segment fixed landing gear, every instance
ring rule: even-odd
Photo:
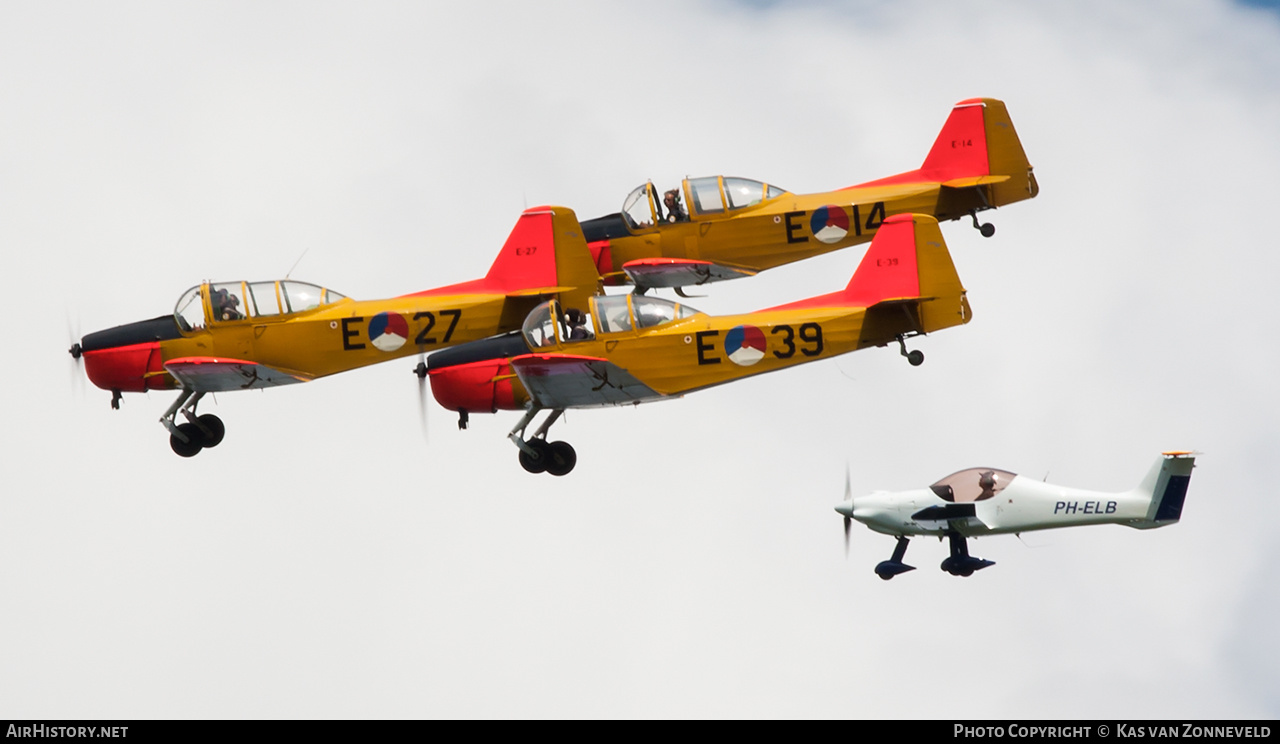
[[[983,237],[988,238],[992,237],[995,233],[995,226],[990,223],[979,223],[976,210],[969,213],[973,222],[973,227],[978,230]]]
[[[174,452],[182,457],[191,457],[199,453],[202,449],[215,447],[222,442],[225,435],[225,426],[220,418],[213,414],[196,415],[196,406],[205,393],[184,390],[175,402],[160,419],[160,423],[170,431],[170,445]],[[179,412],[187,419],[187,423],[177,424],[176,417]]]
[[[899,574],[914,570],[916,568],[902,562],[909,542],[908,538],[904,536],[899,536],[891,559],[878,563],[874,572],[882,579],[887,581]]]
[[[955,531],[947,533],[950,543],[951,555],[941,563],[941,569],[955,576],[968,577],[978,570],[994,565],[994,561],[969,556],[966,538]],[[899,536],[892,557],[876,565],[875,572],[880,578],[887,581],[897,575],[916,569],[913,567],[902,562],[908,546],[908,537]]]
[[[900,352],[902,356],[906,357],[910,365],[915,366],[920,366],[924,361],[924,353],[918,350],[914,350],[908,351],[905,345],[905,335],[898,335],[897,340],[900,346]]]
[[[537,474],[545,472],[555,476],[563,476],[572,471],[576,464],[577,458],[575,449],[566,442],[561,441],[547,442],[546,436],[550,426],[564,413],[563,409],[555,409],[531,437],[526,439],[524,435],[525,429],[541,409],[531,406],[508,436],[519,449],[518,459],[522,467],[528,472]]]
[[[940,568],[944,571],[956,576],[968,577],[975,571],[994,565],[994,561],[987,560],[970,556],[968,552],[966,538],[958,533],[951,531],[948,535],[950,541],[951,555],[941,563]]]

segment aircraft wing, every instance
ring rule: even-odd
[[[664,397],[620,367],[604,359],[594,357],[560,354],[528,354],[512,358],[510,365],[535,403],[541,407],[557,409],[605,406],[637,403]]]
[[[962,523],[971,520],[989,527],[993,526],[977,514],[977,504],[969,502],[967,503],[952,503],[931,505],[912,514],[912,518],[918,522],[927,521],[949,522],[954,524],[958,522]]]
[[[637,287],[648,288],[674,288],[699,285],[711,282],[752,276],[758,272],[700,260],[671,258],[648,258],[635,260],[625,263],[622,268],[628,277]]]
[[[164,364],[165,369],[185,388],[201,392],[221,392],[234,390],[263,388],[308,381],[309,377],[279,370],[252,362],[233,359],[209,357],[184,357],[171,360]]]

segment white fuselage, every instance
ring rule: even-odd
[[[952,531],[968,537],[1105,523],[1126,524],[1141,522],[1147,518],[1151,503],[1150,494],[1136,490],[1122,493],[1106,493],[1057,486],[1017,476],[993,497],[965,504],[956,504],[946,501],[929,488],[902,492],[879,492],[853,499],[851,516],[875,531],[893,535],[943,535]],[[948,519],[913,518],[921,510],[936,506],[950,509],[972,506],[973,516]]]

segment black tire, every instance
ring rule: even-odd
[[[518,457],[521,466],[528,472],[535,474],[545,472],[551,460],[548,442],[544,440],[532,439],[525,443],[536,452],[532,456],[523,449],[520,449]]]
[[[995,226],[990,223],[984,223],[979,228],[981,235],[985,238],[991,238],[995,233]]]
[[[920,366],[924,361],[924,354],[918,350],[914,350],[908,353],[907,358],[908,362],[913,366]]]
[[[189,422],[177,426],[177,431],[187,437],[188,441],[184,442],[175,435],[171,434],[170,443],[172,450],[181,457],[191,457],[199,453],[203,447],[203,435],[197,427]]]
[[[225,426],[221,419],[215,415],[211,414],[205,414],[198,417],[198,421],[204,428],[208,430],[208,434],[201,433],[204,438],[203,447],[210,448],[215,447],[222,442],[225,435]]]
[[[546,465],[546,472],[556,476],[563,476],[572,471],[576,464],[576,452],[573,447],[566,442],[557,441],[548,444],[549,455]]]

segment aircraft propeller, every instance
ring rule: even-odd
[[[426,387],[428,371],[424,356],[420,356],[420,360],[414,369],[414,373],[418,378],[418,396],[420,424],[425,442],[429,442],[428,436]]]
[[[70,384],[77,397],[83,397],[82,353],[78,323],[73,321],[69,312],[66,317],[66,325],[68,337],[71,342],[68,352],[73,360],[70,369]]]
[[[845,514],[843,518],[845,556],[848,557],[850,548],[850,541],[852,521],[850,514]],[[846,481],[843,502],[851,504],[852,498],[850,475],[849,467],[846,462]]]

